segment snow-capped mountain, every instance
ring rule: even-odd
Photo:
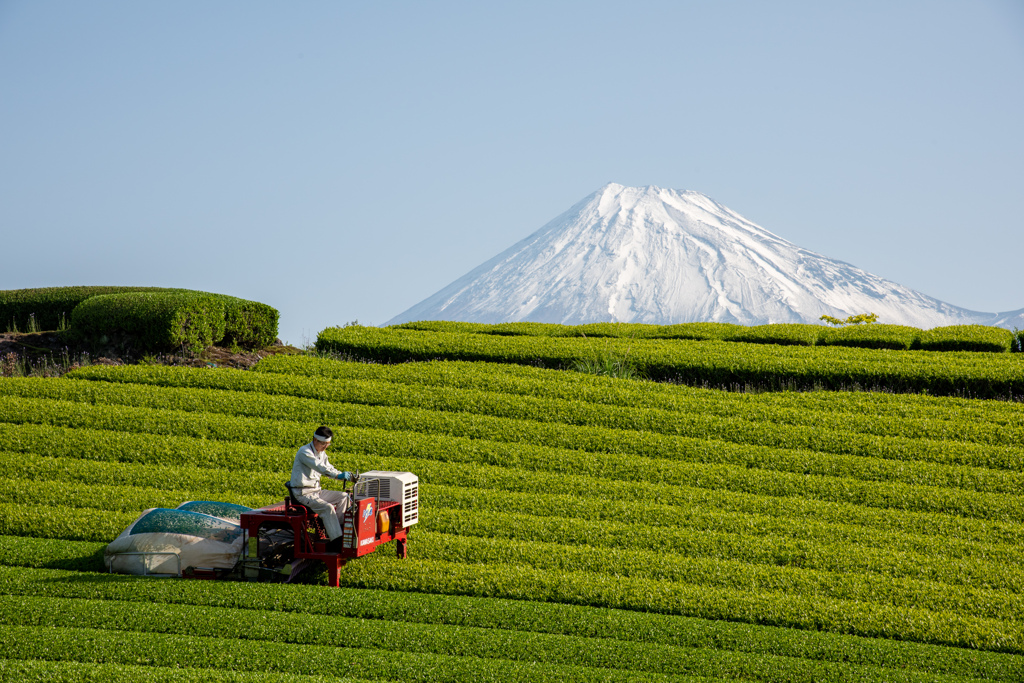
[[[518,243],[389,321],[388,325],[415,320],[457,320],[489,323],[527,321],[573,324],[606,321],[668,324],[699,320],[751,324],[795,322],[816,323],[824,313],[839,318],[873,311],[881,322],[927,328],[944,325],[973,323],[1024,328],[1024,310],[1001,314],[978,312],[953,306],[847,264],[801,248],[777,236],[698,192],[608,184]]]

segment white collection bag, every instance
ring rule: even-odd
[[[230,569],[237,563],[243,548],[245,534],[238,523],[238,515],[249,508],[230,504],[207,501],[190,501],[177,509],[155,508],[146,510],[113,541],[105,548],[105,559],[108,569],[113,572],[141,575],[159,574],[166,575],[179,575],[187,566]]]

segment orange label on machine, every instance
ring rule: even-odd
[[[377,515],[377,534],[386,534],[390,533],[390,520],[388,510],[380,510]]]

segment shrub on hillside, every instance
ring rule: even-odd
[[[276,341],[278,329],[279,313],[276,309],[263,303],[222,295],[213,295],[222,301],[224,308],[224,343],[233,343],[246,348],[261,348],[272,345]]]
[[[145,288],[108,286],[72,286],[60,287],[36,288],[0,291],[0,322],[4,329],[23,331],[28,331],[33,324],[39,330],[57,330],[67,325],[70,321],[72,312],[76,306],[87,299],[98,295],[137,291],[161,292],[172,291],[186,291],[152,287]]]
[[[197,353],[225,336],[225,306],[222,298],[200,293],[180,292],[131,292],[94,296],[80,303],[72,313],[72,329],[75,337],[95,348],[113,347],[119,351],[152,352],[182,350],[188,353]]]

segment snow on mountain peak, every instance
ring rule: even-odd
[[[841,317],[874,311],[883,323],[905,324],[924,328],[952,324],[1024,324],[1024,311],[1000,316],[958,308],[843,263],[803,249],[775,235],[701,193],[608,183],[526,238],[388,322],[392,324],[414,320],[457,320],[489,323],[527,321],[573,324],[605,321],[671,324],[698,320],[754,324],[795,322],[814,323],[824,314]]]

